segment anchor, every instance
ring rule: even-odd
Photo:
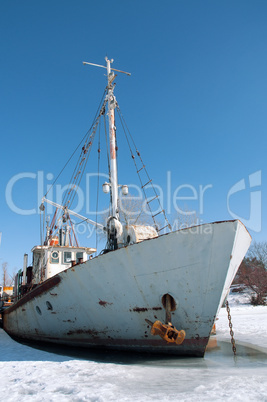
[[[157,319],[154,323],[147,319],[144,320],[151,326],[151,335],[158,335],[168,343],[175,343],[178,345],[182,344],[187,333],[183,330],[178,331],[171,322],[171,313],[176,307],[172,308],[172,297],[168,294],[164,295],[164,300],[163,304],[166,311],[165,320],[165,324],[158,320]]]
[[[147,322],[150,326],[151,324],[151,334],[156,336],[157,335],[158,335],[164,340],[168,343],[175,343],[178,345],[182,344],[185,338],[186,334],[184,330],[179,331],[173,326],[171,322],[164,324],[158,320],[154,322],[154,323],[147,319],[144,320]]]

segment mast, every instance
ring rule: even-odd
[[[118,207],[118,187],[117,164],[116,140],[115,115],[114,110],[116,106],[116,99],[114,95],[114,88],[113,81],[115,76],[111,69],[110,65],[113,61],[113,59],[109,60],[106,56],[107,67],[108,89],[108,109],[109,131],[110,153],[110,182],[112,198],[112,216],[117,219],[119,218]]]
[[[113,59],[109,60],[106,56],[106,66],[96,64],[87,62],[83,62],[84,66],[86,64],[95,66],[97,67],[106,68],[107,72],[108,86],[108,109],[109,131],[110,153],[110,185],[112,197],[112,217],[119,220],[118,205],[118,184],[117,169],[116,146],[116,132],[114,111],[116,107],[116,99],[114,95],[114,86],[113,82],[115,77],[113,71],[124,73],[128,75],[132,75],[130,73],[112,68],[111,67],[112,62],[113,64]]]

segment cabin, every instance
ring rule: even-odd
[[[60,245],[57,238],[54,238],[49,241],[48,245],[36,246],[32,248],[32,265],[28,266],[28,255],[24,254],[24,259],[23,270],[19,271],[15,278],[15,298],[19,298],[39,284],[65,270],[75,265],[80,264],[88,260],[91,255],[96,252],[95,248],[82,247],[66,245]]]
[[[56,245],[51,245],[47,246],[36,246],[31,250],[33,254],[32,271],[32,279],[33,283],[38,283],[45,280],[50,278],[55,275],[74,265],[87,261],[90,255],[94,253],[95,249],[92,248],[80,247],[62,246]]]

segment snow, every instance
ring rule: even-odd
[[[148,356],[144,357],[114,353],[109,354],[86,352],[72,357],[60,354],[53,353],[29,347],[14,341],[0,328],[0,373],[1,401],[99,401],[211,401],[267,401],[267,307],[254,307],[235,302],[230,296],[232,321],[238,356],[234,358],[231,347],[226,308],[221,309],[216,325],[217,335],[210,338],[215,346],[207,351],[204,359],[184,359],[162,357],[158,358]]]
[[[231,307],[231,313],[234,335],[235,340],[241,344],[245,343],[254,348],[267,354],[267,306],[259,306],[255,307],[251,306],[241,306],[239,307]],[[229,340],[229,332],[228,319],[226,309],[221,309],[218,322],[216,320],[217,332],[220,339]]]

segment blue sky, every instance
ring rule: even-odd
[[[231,219],[236,215],[245,222],[254,240],[260,241],[267,240],[266,204],[267,58],[267,5],[266,1],[112,1],[28,1],[3,0],[0,4],[1,71],[0,94],[1,165],[0,228],[1,233],[0,262],[8,262],[10,271],[21,268],[24,254],[40,241],[39,216],[35,213],[25,216],[14,211],[14,205],[24,211],[38,208],[37,192],[43,176],[45,188],[61,169],[90,126],[106,84],[104,70],[82,65],[83,60],[103,65],[106,55],[115,60],[112,67],[132,72],[131,78],[120,73],[117,79],[116,94],[122,112],[154,182],[164,190],[164,208],[167,208],[167,195],[171,197],[169,219],[174,220],[176,215],[172,198],[178,195],[187,198],[178,202],[180,208],[196,209],[201,222]],[[133,183],[133,173],[126,145],[122,140],[119,150],[119,180],[122,184]],[[91,165],[88,172],[96,172],[96,165]],[[66,173],[58,183],[63,186]],[[91,193],[92,203],[95,204],[95,194]],[[201,200],[201,191],[208,186]]]

